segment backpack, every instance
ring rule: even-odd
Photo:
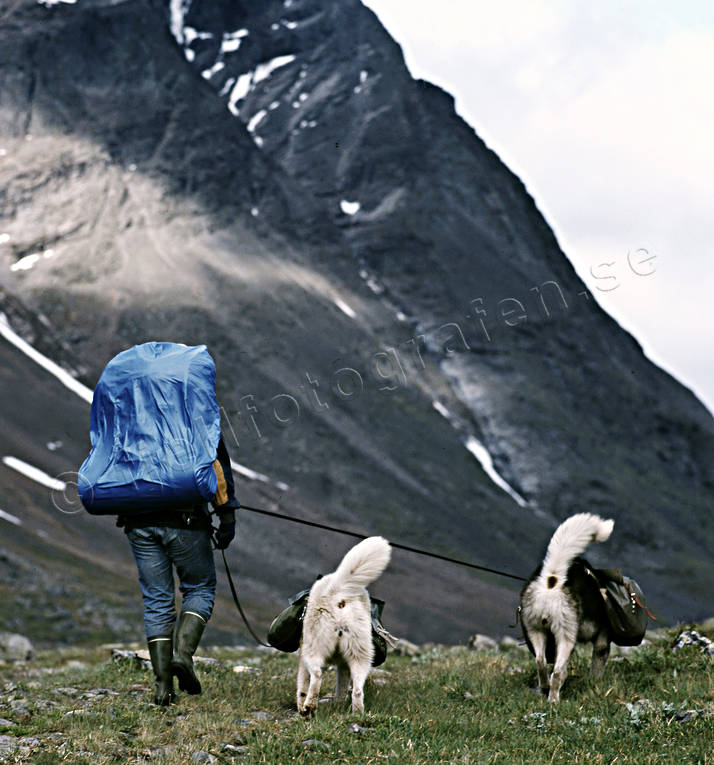
[[[269,628],[266,641],[277,650],[290,653],[299,649],[302,632],[303,619],[310,590],[306,589],[289,599],[289,606],[276,616]]]
[[[289,599],[289,606],[285,609],[274,619],[269,628],[267,636],[267,642],[276,649],[285,652],[293,652],[299,649],[302,634],[303,620],[310,589],[306,589]],[[372,628],[372,642],[374,647],[372,664],[373,668],[380,665],[386,660],[388,643],[385,635],[391,637],[381,624],[381,616],[385,602],[370,595],[370,605]]]
[[[215,393],[215,363],[204,345],[190,347],[170,342],[148,342],[131,348],[117,355],[106,366],[95,388],[91,409],[90,435],[91,450],[78,473],[78,492],[87,511],[94,515],[114,514],[131,515],[143,512],[165,509],[185,510],[214,499],[218,488],[218,479],[214,468],[220,436],[220,412]]]
[[[647,607],[645,597],[641,589],[635,580],[622,574],[621,569],[596,569],[595,573],[601,588],[610,629],[610,639],[616,644],[622,646],[630,646],[639,645],[643,639],[646,631],[649,618],[655,619]]]

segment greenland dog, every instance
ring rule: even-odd
[[[307,717],[313,715],[317,708],[322,676],[322,666],[335,662],[337,675],[334,699],[339,701],[346,691],[349,675],[352,682],[352,713],[362,713],[364,708],[363,695],[364,684],[372,664],[373,652],[370,604],[366,586],[378,578],[386,568],[390,560],[391,548],[383,537],[368,537],[348,551],[336,571],[317,580],[310,591],[304,617],[297,680],[297,707],[300,714]]]
[[[558,702],[561,688],[567,676],[567,665],[576,642],[593,642],[593,653],[590,673],[593,678],[601,674],[608,659],[610,648],[609,628],[603,598],[597,581],[588,563],[579,556],[591,542],[604,542],[610,537],[614,524],[614,520],[604,520],[595,514],[581,513],[568,518],[557,528],[550,541],[544,560],[521,590],[520,611],[524,636],[529,647],[535,655],[540,690],[547,695],[550,702]],[[549,679],[547,663],[554,663],[553,671]]]

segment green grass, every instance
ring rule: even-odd
[[[652,644],[609,663],[603,678],[594,683],[587,678],[588,656],[584,649],[574,656],[559,706],[551,706],[532,690],[537,682],[531,655],[517,648],[491,652],[470,652],[463,648],[433,648],[414,658],[392,656],[366,683],[366,714],[353,717],[347,704],[321,703],[316,718],[305,722],[294,710],[296,655],[258,655],[221,648],[209,653],[222,660],[219,666],[200,669],[204,690],[202,697],[179,696],[177,704],[163,710],[150,703],[153,680],[149,672],[130,664],[109,661],[106,650],[47,652],[27,666],[3,667],[3,683],[15,683],[15,690],[0,689],[0,717],[16,720],[17,726],[0,730],[0,734],[40,740],[10,761],[43,764],[66,762],[91,764],[136,762],[188,763],[193,752],[208,751],[221,762],[268,763],[647,763],[714,763],[714,659],[693,648],[670,651],[674,630]],[[705,714],[685,722],[676,719],[677,711],[701,709]],[[30,717],[12,711],[12,699],[25,698]],[[251,664],[260,674],[235,674],[232,664]],[[116,691],[85,700],[81,694],[98,688]],[[322,696],[332,693],[334,672],[327,672]],[[75,708],[88,711],[64,716]],[[76,693],[59,691],[70,686]]]

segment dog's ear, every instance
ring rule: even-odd
[[[323,576],[322,574],[318,574],[315,579],[315,581],[319,580],[324,577]]]

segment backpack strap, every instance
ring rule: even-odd
[[[623,581],[622,583],[628,593],[630,597],[637,606],[645,610],[649,618],[655,621],[657,621],[656,617],[652,614],[648,607],[641,602],[637,594],[633,590],[627,582]]]

